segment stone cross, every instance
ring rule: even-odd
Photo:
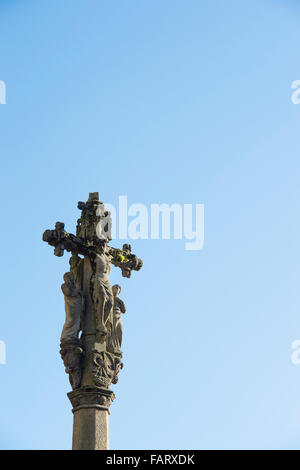
[[[130,245],[124,245],[120,250],[109,246],[111,220],[100,199],[98,193],[90,193],[87,203],[79,202],[78,207],[81,211],[81,217],[77,220],[76,236],[65,231],[64,223],[57,222],[54,230],[46,230],[43,235],[43,241],[54,247],[55,256],[63,256],[65,250],[72,253],[69,261],[70,271],[64,274],[64,282],[61,287],[65,300],[66,318],[60,341],[60,353],[73,390],[68,395],[73,407],[74,418],[73,435],[73,450],[108,450],[108,417],[110,406],[115,397],[110,388],[111,383],[117,384],[119,373],[123,366],[121,349],[122,333],[121,313],[125,313],[125,304],[118,296],[121,290],[119,285],[111,286],[109,280],[111,264],[120,268],[124,277],[130,277],[132,270],[140,271],[143,261],[132,254]]]

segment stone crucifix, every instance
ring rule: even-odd
[[[76,236],[65,231],[64,224],[57,221],[54,230],[46,230],[43,235],[43,241],[54,247],[55,256],[63,256],[65,250],[72,253],[69,261],[70,271],[64,274],[64,282],[61,286],[65,301],[66,320],[61,334],[60,353],[73,390],[68,395],[73,407],[74,418],[73,437],[73,450],[108,450],[108,416],[110,407],[115,395],[110,389],[111,383],[117,383],[119,371],[123,368],[121,347],[122,335],[121,313],[125,313],[125,304],[118,296],[121,289],[118,285],[111,287],[109,280],[111,264],[120,268],[123,276],[129,278],[133,270],[140,271],[143,261],[132,254],[130,245],[124,245],[120,250],[109,246],[111,221],[109,214],[99,200],[99,193],[90,193],[87,203],[79,202],[78,207],[81,211],[81,217],[77,220]]]

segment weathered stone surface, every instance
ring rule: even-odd
[[[65,306],[66,318],[64,326],[62,332],[61,337],[61,341],[68,340],[77,339],[79,332],[81,328],[81,320],[82,314],[84,307],[84,300],[82,292],[75,284],[74,273],[68,272],[64,274],[64,282],[61,287],[64,295],[65,301]]]
[[[69,398],[73,407],[73,412],[83,409],[91,408],[102,409],[108,411],[111,404],[115,397],[114,393],[110,390],[104,388],[96,387],[81,387],[81,388],[68,393]]]
[[[109,409],[111,403],[114,399],[114,395],[112,391],[98,388],[83,387],[83,388],[69,393],[68,396],[73,406],[74,419],[73,428],[73,437],[72,450],[107,450],[109,446],[108,421]]]
[[[87,409],[80,409],[74,413],[72,449],[75,450],[109,450],[108,411],[95,408],[89,408]]]
[[[119,285],[115,285],[112,287],[113,297],[113,304],[111,326],[111,330],[110,339],[108,345],[108,349],[118,356],[122,357],[122,353],[121,349],[123,332],[121,314],[126,312],[126,308],[124,302],[117,296],[121,292],[121,288]]]
[[[82,370],[82,361],[84,353],[81,341],[78,339],[74,338],[72,339],[62,339],[60,346],[60,353],[64,363],[66,373],[69,374],[69,379],[71,386],[73,390],[79,388],[81,384]]]
[[[123,368],[121,347],[122,343],[122,330],[121,313],[125,313],[125,304],[118,296],[122,288],[117,285],[111,287],[109,277],[112,264],[121,269],[122,276],[129,278],[133,270],[138,271],[142,266],[142,260],[131,252],[131,246],[125,243],[121,249],[109,247],[111,221],[110,217],[99,197],[98,193],[90,193],[88,201],[78,203],[81,215],[77,222],[76,236],[65,231],[64,223],[57,222],[54,230],[46,230],[43,235],[43,240],[53,247],[55,256],[63,256],[65,250],[72,253],[70,260],[70,272],[65,273],[62,288],[65,300],[66,319],[61,336],[61,354],[73,391],[68,395],[74,407],[74,448],[103,449],[108,447],[107,424],[108,410],[114,395],[109,389],[111,383],[117,384],[119,371]]]

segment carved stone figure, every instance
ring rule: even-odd
[[[75,286],[75,282],[73,274],[70,271],[64,274],[64,282],[61,287],[65,300],[65,306],[66,318],[64,326],[62,332],[61,337],[61,341],[75,339],[77,339],[79,334],[80,328],[81,317],[83,309],[83,295],[80,289]]]
[[[105,339],[107,332],[106,324],[111,312],[113,304],[113,296],[109,280],[109,276],[111,267],[111,262],[109,252],[106,246],[104,246],[101,251],[95,254],[92,265],[94,273],[91,279],[91,289],[95,312],[96,340],[101,342]]]
[[[124,303],[118,296],[121,291],[121,287],[116,284],[112,288],[114,298],[113,302],[112,321],[110,342],[110,346],[115,354],[122,356],[121,346],[122,344],[122,337],[123,333],[122,324],[121,314],[126,312],[126,308]]]

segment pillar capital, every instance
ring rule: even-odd
[[[72,391],[68,393],[68,397],[73,407],[73,413],[81,409],[95,409],[104,410],[109,412],[109,409],[111,404],[115,398],[113,391],[96,387],[83,387]]]

